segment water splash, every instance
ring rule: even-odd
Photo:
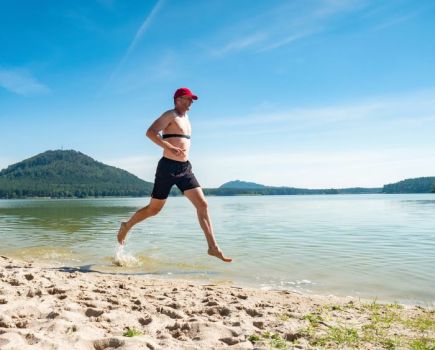
[[[124,245],[119,245],[118,249],[117,250],[113,259],[113,263],[114,265],[122,267],[126,267],[137,266],[139,263],[138,259],[136,258],[132,255],[128,253],[124,252]]]

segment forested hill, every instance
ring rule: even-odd
[[[126,171],[98,162],[86,155],[73,150],[57,150],[44,152],[33,157],[12,165],[0,172],[0,198],[45,197],[71,197],[104,196],[141,196],[150,195],[152,188],[152,183],[144,181]]]
[[[251,182],[236,180],[225,183],[218,188],[214,189],[205,189],[205,193],[209,195],[225,196],[242,195],[299,195],[322,194],[357,194],[380,193],[383,188],[357,188],[335,189],[312,189],[288,187],[280,187],[268,186]]]
[[[266,186],[264,185],[259,184],[251,182],[242,181],[238,180],[234,180],[236,181],[230,181],[225,183],[218,188],[223,189],[228,189],[232,188],[243,189],[253,189],[266,188]]]
[[[421,177],[419,178],[408,179],[392,184],[384,185],[383,190],[384,193],[426,193],[435,192],[435,177]]]

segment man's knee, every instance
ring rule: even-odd
[[[162,207],[150,206],[148,206],[148,210],[150,215],[153,216],[157,215],[157,214],[161,211]]]
[[[206,200],[202,200],[198,202],[196,207],[198,211],[204,212],[207,211],[208,207],[208,204]]]

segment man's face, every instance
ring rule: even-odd
[[[188,96],[183,96],[178,99],[180,106],[181,107],[186,110],[188,110],[193,102],[193,101],[192,97]]]

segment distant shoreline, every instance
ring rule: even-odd
[[[124,170],[101,163],[82,153],[72,150],[66,151],[58,150],[44,152],[33,157],[11,165],[0,171],[0,198],[8,199],[15,198],[80,198],[145,197],[151,194],[154,183],[143,180]],[[435,192],[435,177],[428,177],[407,179],[380,187],[360,187],[312,189],[283,186],[269,186],[252,182],[237,180],[229,181],[216,188],[204,188],[205,194],[209,196],[262,195],[310,195],[333,194],[405,193],[428,193]],[[181,195],[177,188],[173,188],[170,193],[172,196]]]
[[[336,196],[345,195],[343,196],[352,195],[401,195],[405,194],[414,195],[435,195],[434,192],[425,193],[417,192],[389,193],[382,192],[372,193],[306,193],[284,194],[251,194],[247,193],[233,194],[212,194],[204,192],[207,197],[261,197],[278,196],[276,197],[285,196]],[[35,196],[29,197],[1,198],[0,200],[27,200],[36,199],[65,200],[67,199],[72,200],[95,199],[117,199],[126,198],[130,199],[137,198],[150,198],[150,195],[143,196],[97,196],[75,197],[39,197]],[[181,194],[174,195],[172,194],[168,197],[174,198],[179,197],[183,197],[183,195]]]

